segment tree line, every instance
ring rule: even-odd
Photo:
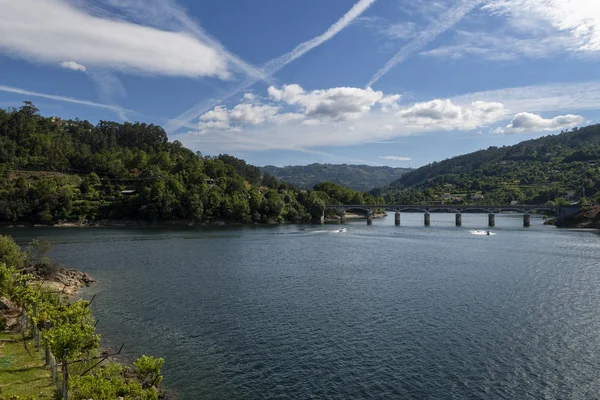
[[[407,204],[444,201],[458,203],[491,204],[509,204],[514,201],[525,204],[551,204],[564,205],[572,202],[591,203],[600,203],[600,125],[593,125],[583,128],[575,128],[571,131],[522,142],[512,146],[493,147],[431,164],[407,173],[390,185],[371,191],[376,196],[385,196],[386,202]]]
[[[279,180],[242,160],[226,154],[213,157],[189,150],[177,141],[170,142],[165,131],[159,126],[142,123],[121,123],[102,121],[95,125],[87,121],[43,117],[32,103],[26,102],[18,109],[0,109],[0,221],[11,222],[53,223],[61,220],[70,221],[124,220],[163,221],[182,220],[200,222],[221,220],[247,222],[308,222],[321,216],[326,205],[353,203],[360,204],[381,201],[371,195],[332,184],[310,190],[303,190]]]

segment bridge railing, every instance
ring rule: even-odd
[[[384,209],[389,210],[418,210],[422,211],[437,210],[451,210],[455,211],[472,210],[480,210],[483,212],[495,213],[505,211],[523,211],[527,212],[536,211],[552,211],[557,213],[561,208],[557,206],[539,205],[457,205],[435,204],[396,204],[376,205],[370,204],[368,205],[327,205],[325,209],[344,210],[348,210],[352,209],[363,210]]]

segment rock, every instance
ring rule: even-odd
[[[0,297],[0,310],[18,310],[18,307],[8,299],[5,297]]]

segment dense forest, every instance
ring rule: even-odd
[[[307,222],[320,216],[326,204],[373,203],[379,201],[372,196],[333,184],[322,185],[312,190],[303,190],[277,179],[240,159],[225,154],[214,157],[205,156],[187,149],[179,141],[169,142],[162,127],[140,123],[120,123],[100,121],[96,126],[87,121],[42,117],[33,104],[26,102],[20,109],[0,110],[0,221],[9,222],[53,223],[59,221],[91,222],[101,220],[185,221],[200,222],[223,221],[260,222]]]
[[[439,201],[459,203],[490,203],[508,204],[514,201],[527,204],[539,204],[552,203],[561,205],[573,202],[600,203],[600,125],[593,125],[583,128],[575,128],[571,131],[522,142],[513,146],[494,147],[430,164],[406,174],[388,186],[371,191],[375,195],[385,195],[386,201],[396,203],[413,203]]]
[[[396,180],[404,173],[411,171],[409,168],[395,168],[384,166],[352,165],[342,164],[338,165],[332,164],[320,164],[317,163],[304,166],[293,166],[277,167],[269,165],[264,167],[259,167],[261,172],[270,174],[284,181],[305,189],[312,188],[319,183],[326,182],[332,182],[355,190],[364,191],[368,191],[381,186],[387,185]]]

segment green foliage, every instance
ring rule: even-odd
[[[4,296],[10,298],[12,294],[15,285],[15,281],[18,275],[18,271],[13,267],[9,267],[5,262],[0,262],[0,296]]]
[[[42,342],[49,347],[51,351],[59,362],[69,366],[71,377],[68,383],[70,397],[74,399],[113,399],[117,398],[157,400],[159,396],[158,386],[162,380],[161,370],[164,364],[164,359],[144,356],[136,361],[134,370],[131,374],[127,368],[117,363],[110,363],[88,370],[97,363],[93,357],[99,353],[100,336],[96,332],[90,308],[90,302],[82,300],[67,303],[55,293],[48,291],[32,280],[32,276],[25,274],[14,265],[21,265],[26,258],[11,237],[0,237],[4,248],[11,250],[4,253],[5,259],[11,260],[12,266],[3,261],[0,262],[0,296],[5,296],[24,309],[32,323],[37,326],[41,333]],[[41,259],[50,248],[49,242],[39,238],[30,244],[28,250],[33,259]],[[4,396],[0,398],[17,398]]]
[[[108,363],[90,373],[83,376],[74,376],[70,381],[70,398],[77,400],[97,399],[98,400],[112,400],[122,397],[126,399],[147,400],[158,400],[158,392],[155,386],[143,387],[142,383],[127,376],[127,369],[118,363]]]
[[[164,364],[164,359],[143,355],[134,362],[135,372],[143,387],[152,387],[157,386],[161,383],[163,378],[161,374],[161,370]]]
[[[311,164],[304,166],[294,166],[276,167],[271,165],[259,168],[263,173],[302,188],[309,189],[320,183],[327,182],[332,182],[359,191],[368,191],[376,187],[387,185],[396,180],[403,174],[412,170],[408,168],[395,168],[383,166],[352,165],[340,164],[342,165],[326,164]]]
[[[127,369],[118,363],[108,363],[83,376],[74,376],[70,381],[70,398],[77,400],[97,399],[98,400],[112,400],[121,397],[126,399],[145,400],[157,400],[159,397],[159,393],[155,386],[144,387],[140,381],[131,378],[128,373]]]
[[[78,301],[56,309],[56,314],[49,313],[49,319],[55,324],[49,329],[43,331],[42,336],[44,343],[48,344],[52,352],[58,360],[75,360],[84,355],[88,355],[93,350],[97,349],[99,345],[100,336],[96,333],[88,303],[83,301]],[[52,317],[56,317],[55,321]]]
[[[27,256],[21,250],[20,246],[16,243],[12,237],[0,235],[0,262],[4,263],[8,266],[17,268],[22,267],[26,264],[27,260]]]
[[[596,199],[600,190],[600,125],[594,125],[559,134],[526,141],[513,146],[494,147],[442,161],[433,163],[406,174],[388,186],[370,192],[375,195],[385,194],[386,202],[404,204],[441,201],[484,204],[499,203],[506,204],[512,201],[527,204],[543,204],[550,203],[564,205],[579,201],[584,195],[592,199]]]
[[[12,222],[17,221],[50,224],[63,220],[77,221],[92,221],[102,219],[121,219],[155,221],[190,220],[195,221],[233,220],[246,222],[271,221],[307,222],[317,214],[314,200],[303,191],[266,173],[262,177],[260,170],[233,156],[222,154],[217,157],[204,157],[185,148],[178,141],[168,143],[166,133],[160,127],[138,123],[120,123],[101,121],[95,126],[86,121],[73,120],[63,121],[41,117],[34,106],[29,103],[17,110],[7,110],[0,119],[0,168],[0,209],[0,221]],[[333,191],[327,188],[328,194],[317,193],[317,197],[330,204],[346,203],[350,199],[356,203],[371,201],[372,197],[348,189]]]
[[[35,290],[28,284],[31,280],[31,276],[23,273],[16,268],[8,265],[6,263],[0,262],[0,296],[4,296],[10,299],[13,299],[17,305],[23,305],[35,297]]]

